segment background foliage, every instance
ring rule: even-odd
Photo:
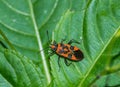
[[[119,0],[15,0],[0,0],[0,60],[0,87],[44,87],[48,86],[53,87],[84,87],[93,86],[104,87],[105,85],[110,86],[120,85],[120,54],[120,4]],[[63,57],[61,59],[60,64],[61,66],[59,71],[57,60],[57,55],[54,55],[49,58],[47,51],[39,51],[49,46],[46,32],[48,29],[50,39],[54,38],[59,43],[61,39],[66,38],[65,44],[71,39],[74,39],[81,42],[81,45],[73,44],[80,48],[83,52],[85,57],[82,61],[78,62],[73,62],[69,67],[65,65]]]

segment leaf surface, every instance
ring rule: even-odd
[[[17,86],[15,85],[29,87],[29,86],[34,87],[46,87],[47,85],[52,86],[65,87],[85,87],[89,86],[90,82],[103,70],[106,62],[104,62],[108,60],[106,56],[102,56],[107,52],[104,52],[108,49],[108,47],[113,41],[120,29],[120,4],[118,0],[49,0],[51,1],[45,0],[20,0],[16,1],[12,0],[0,0],[0,28],[17,51],[7,50],[1,50],[0,58],[1,60],[0,64],[1,66],[0,71],[0,75],[2,82],[0,85],[7,85],[8,87]],[[58,56],[56,55],[51,56],[49,61],[47,50],[40,51],[49,46],[50,42],[47,40],[49,35],[50,40],[54,40],[59,43],[65,38],[67,40],[63,43],[68,43],[72,38],[82,43],[80,44],[76,44],[74,43],[71,45],[76,46],[82,50],[84,54],[84,59],[79,62],[73,62],[69,67],[64,64],[64,58],[60,58],[60,69],[58,63]],[[9,50],[10,47],[1,35],[0,40],[6,44]],[[48,36],[46,33],[47,29],[49,33]],[[4,74],[7,70],[10,73]],[[72,61],[68,61],[69,63]],[[118,49],[120,48],[115,48]]]

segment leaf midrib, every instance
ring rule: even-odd
[[[39,34],[39,30],[36,22],[33,8],[31,0],[28,0],[28,2],[30,9],[30,16],[32,20],[34,27],[36,35],[37,40],[38,42],[39,50],[43,50],[43,49],[40,36]],[[51,81],[51,79],[49,71],[45,57],[45,55],[43,51],[40,52],[43,63],[44,71],[47,79],[48,85]]]
[[[78,86],[78,87],[82,87],[82,85],[84,82],[88,77],[93,68],[97,61],[103,53],[109,44],[117,33],[119,31],[120,27],[120,25],[113,35],[109,40],[107,44],[106,42],[106,44],[103,48],[98,56],[92,64],[90,68],[83,79],[82,80]]]

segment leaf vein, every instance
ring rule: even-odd
[[[26,15],[24,16],[29,16],[29,14],[21,11],[11,6],[7,1],[3,0],[1,1],[9,8],[15,12],[19,14]]]
[[[33,37],[35,37],[35,35],[34,35],[20,31],[19,29],[16,29],[2,22],[0,22],[3,26],[10,30],[19,34],[28,36]]]
[[[85,80],[86,79],[88,79],[86,78],[90,75],[89,74],[93,68],[97,61],[100,57],[104,51],[107,47],[108,45],[111,41],[120,28],[120,25],[113,35],[106,44],[103,48],[98,56],[92,64],[85,76],[82,80],[79,85],[81,87]]]

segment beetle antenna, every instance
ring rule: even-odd
[[[38,51],[38,53],[42,51],[44,51],[50,48],[48,47],[47,47],[43,49]]]
[[[49,47],[47,47],[41,50],[39,50],[39,52],[49,49]]]
[[[49,43],[50,43],[49,34],[48,33],[48,29],[47,31],[47,35]]]
[[[54,41],[54,32],[52,32],[52,44]]]

